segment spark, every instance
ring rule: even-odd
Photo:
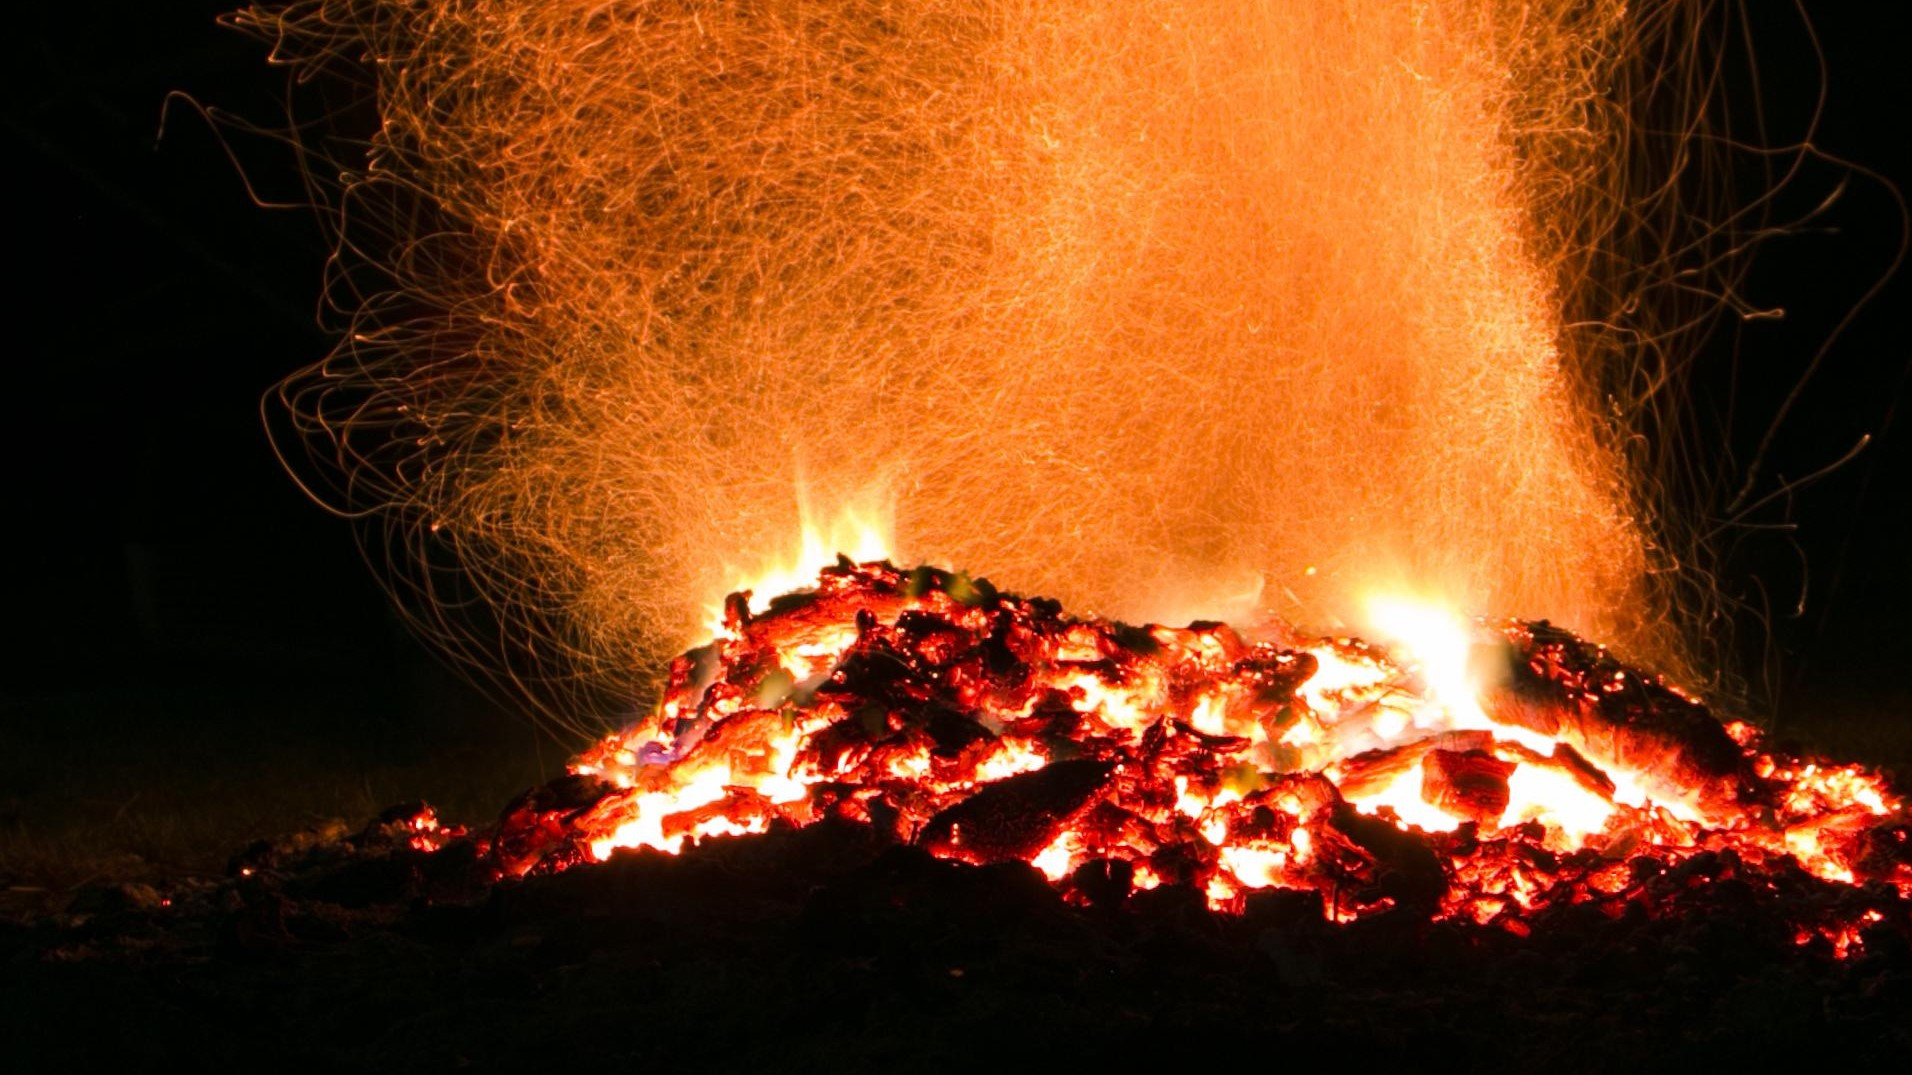
[[[231,18],[303,73],[349,70],[366,85],[379,122],[363,153],[320,181],[339,241],[333,300],[347,319],[336,354],[287,382],[280,396],[315,464],[314,493],[373,526],[396,591],[428,635],[562,715],[653,693],[662,662],[701,633],[707,610],[812,522],[830,554],[829,521],[857,515],[905,561],[971,566],[1084,609],[1137,620],[1258,613],[1263,594],[1284,593],[1287,619],[1326,625],[1359,620],[1363,595],[1409,580],[1445,605],[1561,621],[1650,659],[1671,656],[1661,625],[1628,613],[1649,581],[1651,543],[1613,419],[1584,394],[1593,377],[1565,324],[1588,306],[1599,206],[1614,202],[1622,110],[1603,97],[1641,30],[1625,2],[1466,0],[1004,0],[693,3],[325,0],[248,8]]]

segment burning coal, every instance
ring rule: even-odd
[[[722,636],[674,661],[668,689],[648,720],[599,744],[573,763],[571,775],[514,802],[495,829],[475,836],[443,832],[421,814],[418,846],[475,845],[494,878],[567,870],[633,847],[682,854],[701,841],[839,818],[962,863],[1031,862],[1075,902],[1105,904],[1165,883],[1195,887],[1221,912],[1263,889],[1313,893],[1337,922],[1387,912],[1527,932],[1536,916],[1576,906],[1612,917],[1665,911],[1697,884],[1738,879],[1751,898],[1820,887],[1832,892],[1794,938],[1845,953],[1871,923],[1912,926],[1901,897],[1912,896],[1912,827],[1901,797],[1875,773],[1768,752],[1748,725],[1719,723],[1696,699],[1546,622],[1457,623],[1424,606],[1396,604],[1379,614],[1401,638],[1395,647],[1299,635],[1279,623],[1243,630],[1201,621],[1179,629],[1068,617],[1054,601],[1014,597],[967,575],[841,560],[808,590],[779,596],[754,613],[744,592],[727,602]]]

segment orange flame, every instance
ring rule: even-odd
[[[820,570],[835,562],[840,554],[858,562],[887,561],[894,556],[889,520],[863,508],[847,507],[835,514],[826,525],[820,526],[811,518],[806,499],[799,498],[806,506],[801,514],[800,537],[796,550],[788,557],[763,564],[750,573],[739,573],[719,597],[734,593],[750,593],[749,610],[763,613],[775,596],[803,589],[814,582]],[[723,634],[726,629],[722,599],[708,603],[707,626],[712,637]]]

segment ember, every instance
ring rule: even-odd
[[[1279,623],[1245,630],[1205,621],[1178,628],[1066,617],[1056,602],[1012,596],[967,575],[843,559],[820,573],[814,590],[781,595],[754,613],[747,592],[727,601],[721,638],[676,659],[667,691],[648,719],[586,752],[565,778],[519,799],[494,831],[471,839],[499,878],[558,871],[640,847],[678,854],[701,839],[837,819],[960,862],[1029,861],[1076,903],[1106,903],[1134,889],[1190,885],[1217,911],[1239,911],[1255,889],[1309,890],[1339,922],[1387,912],[1492,925],[1524,936],[1543,911],[1581,905],[1609,918],[1670,910],[1697,884],[1739,879],[1755,893],[1828,886],[1818,920],[1797,922],[1797,944],[1823,938],[1842,956],[1874,922],[1906,927],[1912,872],[1902,800],[1878,775],[1854,766],[1832,768],[1766,751],[1750,726],[1719,724],[1699,702],[1547,622],[1479,622],[1436,640],[1425,612],[1409,617],[1422,643],[1389,650],[1351,639],[1308,638]],[[415,844],[428,850],[448,839],[433,823],[415,823]],[[1493,665],[1504,665],[1495,682],[1470,683]]]

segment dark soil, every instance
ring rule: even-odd
[[[1720,1070],[1894,1060],[1912,1050],[1912,954],[1899,933],[1878,927],[1844,960],[1823,943],[1795,944],[1783,903],[1754,898],[1744,882],[1695,875],[1679,917],[1551,913],[1525,939],[1500,930],[1383,916],[1330,926],[1314,894],[1262,893],[1240,917],[1210,914],[1195,891],[1171,886],[1085,908],[1066,903],[1032,867],[955,865],[840,823],[709,843],[684,856],[623,854],[600,866],[492,885],[466,848],[419,855],[374,828],[355,838],[327,832],[241,857],[250,875],[161,889],[129,883],[83,889],[64,912],[0,926],[0,1036],[27,1070],[86,1065],[548,1070],[613,1061],[683,1070],[909,1071],[1042,1064],[1072,1071],[1129,1070],[1146,1061],[1189,1067],[1328,1063],[1344,1069]]]

